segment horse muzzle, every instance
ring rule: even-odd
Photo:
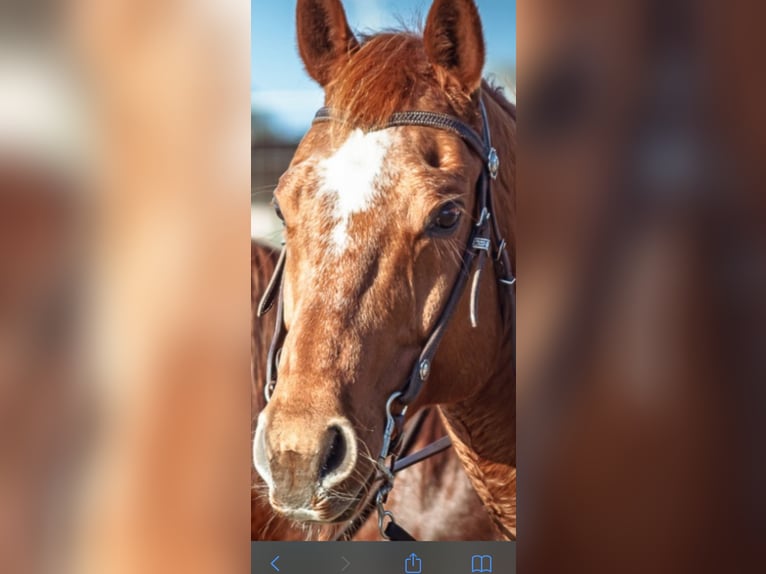
[[[356,435],[349,421],[343,417],[335,417],[324,423],[320,423],[313,417],[306,420],[290,420],[267,408],[259,417],[253,444],[253,453],[255,468],[268,486],[270,503],[276,511],[294,520],[306,522],[331,522],[345,511],[354,493],[345,492],[356,467],[358,456]]]

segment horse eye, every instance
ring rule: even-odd
[[[462,213],[460,205],[455,202],[448,202],[440,207],[433,217],[429,226],[430,230],[437,233],[441,233],[453,231],[456,227]]]
[[[278,218],[284,222],[284,217],[282,213],[281,209],[276,199],[277,198],[273,198],[271,203],[275,213]]]

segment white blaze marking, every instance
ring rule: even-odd
[[[387,130],[365,133],[359,129],[355,129],[335,153],[320,163],[320,173],[322,178],[320,193],[329,195],[334,198],[334,209],[331,215],[336,224],[332,232],[332,238],[336,253],[341,254],[348,246],[348,227],[350,218],[353,214],[366,211],[385,185],[384,160],[391,143],[391,134]]]

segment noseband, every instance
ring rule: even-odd
[[[461,120],[447,114],[425,111],[411,111],[395,113],[377,130],[405,126],[423,126],[448,131],[460,137],[483,162],[483,168],[476,185],[475,221],[463,252],[460,270],[447,300],[404,386],[389,397],[386,406],[386,424],[382,448],[377,463],[379,475],[383,482],[375,497],[381,534],[388,539],[413,539],[394,522],[392,513],[383,507],[394,484],[394,475],[408,466],[444,450],[450,443],[443,439],[406,458],[415,461],[403,466],[404,459],[397,461],[401,440],[401,429],[407,408],[417,397],[430,374],[433,359],[473,271],[470,304],[470,318],[473,328],[478,326],[478,305],[479,287],[483,269],[488,257],[493,259],[500,288],[506,291],[510,302],[512,344],[515,348],[515,281],[506,242],[502,235],[495,213],[491,184],[497,177],[499,170],[499,158],[491,142],[488,120],[481,93],[478,98],[482,122],[482,136]],[[286,333],[283,318],[282,283],[287,247],[282,252],[272,277],[257,310],[258,316],[263,316],[277,301],[277,320],[267,359],[266,384],[263,392],[268,403],[277,382],[276,366]],[[313,123],[344,120],[343,116],[323,107],[316,113]],[[394,403],[400,405],[400,411],[395,412]],[[515,352],[513,369],[515,373]],[[387,518],[390,522],[384,527]]]

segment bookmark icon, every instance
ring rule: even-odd
[[[471,558],[471,574],[490,574],[493,572],[492,559],[492,555],[473,555]]]

